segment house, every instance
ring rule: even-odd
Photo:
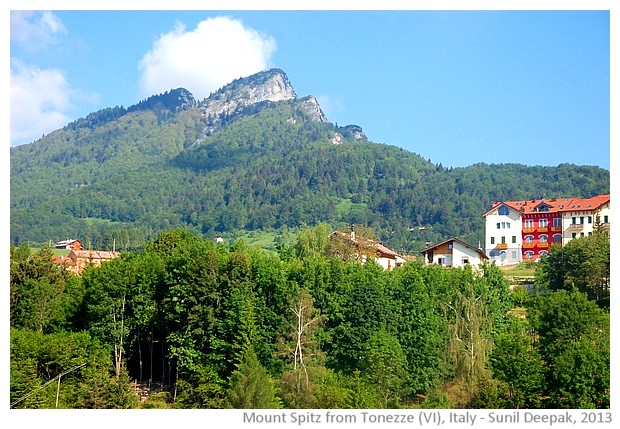
[[[492,206],[483,216],[485,220],[485,254],[492,260],[501,265],[515,264],[524,261],[535,261],[548,253],[550,245],[564,245],[575,238],[593,234],[596,225],[608,232],[610,231],[610,195],[606,194],[588,198],[550,198],[496,202]]]
[[[101,264],[116,258],[120,256],[120,252],[91,250],[72,250],[68,257],[70,261],[67,265],[68,269],[79,275],[88,265],[101,266]]]
[[[356,239],[354,232],[333,231],[328,238],[333,242],[338,241],[344,245],[340,246],[332,246],[332,251],[338,256],[344,259],[356,259],[365,264],[369,257],[373,259],[386,270],[390,270],[397,266],[401,265],[409,259],[413,259],[416,257],[402,255],[376,241],[369,239]]]
[[[69,240],[60,241],[55,244],[55,248],[58,249],[82,250],[82,244],[79,240],[75,239],[67,239]]]
[[[424,262],[426,265],[433,264],[438,264],[445,267],[461,267],[469,264],[476,267],[489,257],[480,249],[470,245],[456,238],[449,239],[420,251],[424,256]]]

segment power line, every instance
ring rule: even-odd
[[[58,378],[60,382],[61,377],[78,369],[86,365],[86,363],[82,364],[74,367],[59,374],[53,378],[48,381],[38,388],[33,390],[27,394],[16,400],[10,404],[11,409],[15,405],[21,402],[36,392],[44,388]]]

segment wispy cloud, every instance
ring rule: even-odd
[[[72,90],[64,75],[60,70],[52,69],[41,69],[35,66],[27,65],[16,59],[12,59],[10,69],[10,96],[11,110],[10,114],[11,146],[30,142],[40,137],[44,134],[67,124],[72,119],[65,113],[72,108],[71,98],[76,92]]]
[[[10,38],[12,43],[19,43],[24,48],[35,50],[43,48],[58,41],[58,36],[67,34],[67,30],[59,18],[49,11],[11,11],[10,28]]]
[[[10,62],[10,145],[15,145],[32,142],[42,135],[67,124],[71,119],[67,113],[74,107],[71,101],[79,92],[72,90],[62,70],[50,68],[46,69],[27,63],[12,55]],[[11,11],[10,30],[11,44],[15,44],[23,51],[37,52],[60,41],[68,32],[61,20],[50,11]]]
[[[190,91],[198,99],[205,98],[213,91],[237,78],[247,76],[265,69],[269,66],[271,56],[276,48],[275,39],[246,26],[240,21],[227,17],[216,17],[200,22],[195,30],[187,31],[184,25],[180,23],[170,32],[162,35],[154,44],[151,50],[145,54],[139,65],[141,75],[139,84],[140,88],[140,98],[167,91],[174,88],[183,87]]]

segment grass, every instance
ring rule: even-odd
[[[290,229],[286,232],[254,230],[252,231],[239,231],[233,234],[224,236],[226,245],[229,245],[241,239],[250,247],[259,247],[264,249],[273,251],[277,250],[277,246],[280,244],[290,245],[295,243],[298,231],[294,229]]]
[[[537,267],[536,263],[520,263],[516,265],[504,266],[498,267],[501,269],[505,276],[520,277],[531,277],[535,276],[536,271]]]
[[[63,256],[67,257],[70,254],[71,250],[69,249],[59,249],[53,248],[51,249],[53,256]],[[37,254],[41,249],[42,248],[37,248],[31,247],[30,250],[31,254]]]

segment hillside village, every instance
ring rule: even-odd
[[[446,267],[461,267],[468,264],[476,266],[487,260],[500,265],[508,265],[536,261],[548,253],[550,244],[564,245],[575,238],[592,235],[595,230],[610,232],[610,195],[599,195],[588,199],[570,198],[533,199],[527,200],[496,202],[483,216],[485,220],[485,248],[477,247],[456,237],[452,237],[421,250],[423,264],[436,264]],[[331,243],[337,240],[347,243],[345,259],[356,259],[363,263],[371,258],[388,271],[402,265],[407,261],[417,259],[417,255],[405,255],[391,249],[380,242],[369,238],[357,238],[352,227],[349,231],[335,230],[328,236]],[[119,256],[120,252],[103,250],[84,250],[81,242],[76,239],[69,239],[55,243],[55,249],[70,249],[69,256],[54,256],[54,262],[64,264],[69,271],[80,274],[88,264],[98,266]],[[215,242],[219,244],[223,243],[222,237],[216,237]]]

